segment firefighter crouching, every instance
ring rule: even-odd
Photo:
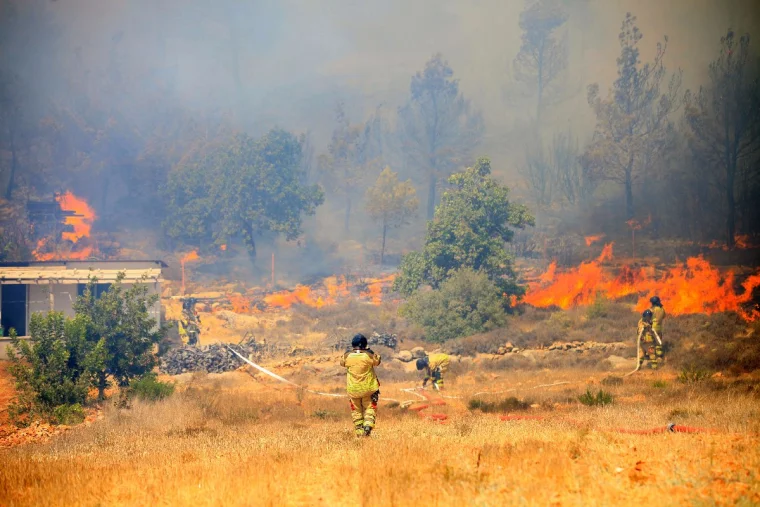
[[[641,356],[639,366],[643,365],[644,360],[648,360],[649,368],[654,369],[658,368],[662,358],[662,347],[658,339],[657,334],[653,327],[653,312],[648,309],[643,312],[642,317],[638,323],[638,331],[641,341]]]
[[[352,338],[352,350],[346,352],[341,358],[340,365],[347,369],[347,393],[349,397],[352,416],[356,436],[369,436],[375,426],[377,405],[379,398],[379,383],[374,368],[380,364],[381,360],[380,356],[367,347],[367,340],[365,336],[358,334]]]
[[[448,369],[450,362],[450,357],[446,354],[442,353],[438,353],[418,359],[416,363],[417,370],[425,370],[425,377],[422,386],[424,388],[428,381],[432,380],[433,387],[438,390],[443,389],[444,382],[443,375]]]

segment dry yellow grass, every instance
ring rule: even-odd
[[[465,375],[451,383],[451,393],[464,396],[433,408],[450,416],[446,423],[432,423],[381,401],[377,431],[368,440],[353,437],[345,400],[318,397],[253,379],[243,372],[187,378],[173,398],[155,404],[137,403],[128,411],[108,407],[104,420],[42,444],[24,446],[0,452],[0,503],[10,505],[586,505],[760,504],[759,400],[747,393],[747,383],[722,388],[680,385],[665,373],[644,374],[608,388],[619,400],[611,407],[586,407],[571,401],[590,384],[598,389],[598,380],[578,371],[512,372],[499,377]],[[492,390],[517,386],[521,390],[492,398],[514,395],[542,406],[526,413],[548,417],[545,421],[500,421],[498,415],[467,411],[468,395],[484,388]],[[662,426],[671,421],[717,429],[717,433],[693,434],[626,435],[607,430],[618,427],[643,428]],[[410,398],[399,390],[412,382],[382,386],[382,398]],[[560,379],[572,384],[531,391],[530,386]],[[665,389],[652,386],[654,378],[669,378]],[[338,381],[320,388],[335,389]]]

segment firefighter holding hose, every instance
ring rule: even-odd
[[[448,369],[450,362],[450,357],[446,354],[442,353],[438,353],[418,359],[416,363],[417,370],[425,370],[425,376],[422,387],[424,388],[428,381],[432,380],[433,387],[437,390],[441,390],[444,384],[443,375]]]
[[[658,368],[662,357],[662,344],[658,333],[654,328],[653,311],[647,308],[643,313],[641,318],[638,323],[638,333],[641,350],[641,354],[638,367],[640,368],[643,364],[644,360],[648,360],[649,367],[654,370]]]
[[[666,314],[659,297],[656,295],[650,298],[651,310],[653,315],[652,320],[652,328],[662,340],[663,334],[663,329],[662,325],[665,318]]]
[[[356,334],[352,340],[352,349],[346,352],[341,358],[340,365],[347,369],[347,389],[356,436],[369,436],[375,426],[377,405],[379,398],[379,383],[374,368],[380,364],[381,360],[380,356],[367,347],[367,338],[361,334]]]

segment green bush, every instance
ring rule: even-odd
[[[663,380],[655,380],[652,385],[655,388],[659,389],[663,389],[667,387],[667,382]]]
[[[53,409],[52,419],[55,423],[63,425],[73,425],[81,423],[85,418],[85,414],[83,408],[78,402],[74,404],[59,405]]]
[[[591,320],[607,317],[609,313],[608,310],[608,303],[606,299],[601,297],[597,297],[592,305],[587,308],[586,313],[587,318]]]
[[[466,268],[458,271],[440,285],[439,290],[425,291],[417,291],[399,311],[401,315],[420,325],[425,330],[425,341],[442,342],[446,340],[480,333],[504,326],[507,318],[498,290],[485,273]]]
[[[698,383],[703,381],[710,377],[710,372],[704,369],[697,367],[693,365],[689,365],[681,369],[678,377],[678,381],[685,384],[689,384]]]
[[[85,331],[82,319],[66,319],[61,312],[51,312],[46,315],[36,313],[32,315],[30,325],[30,337],[29,341],[19,339],[13,332],[11,336],[11,347],[7,350],[11,364],[9,370],[15,381],[17,396],[9,408],[9,413],[16,422],[21,422],[26,416],[48,418],[53,418],[56,407],[80,405],[85,403],[92,371],[90,367],[84,335]]]
[[[578,397],[578,400],[583,404],[589,406],[603,406],[607,405],[612,404],[614,400],[611,394],[600,389],[596,394],[593,394],[588,387],[586,392]]]
[[[518,410],[526,410],[530,407],[531,403],[527,401],[519,399],[515,397],[510,397],[498,402],[489,402],[475,398],[469,400],[468,407],[471,410],[479,410],[485,413],[502,412],[508,412]]]
[[[158,381],[155,373],[149,372],[136,381],[133,381],[130,387],[131,394],[139,399],[146,401],[155,401],[163,399],[173,394],[175,388],[175,384],[171,382],[164,382]]]

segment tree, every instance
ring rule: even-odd
[[[167,216],[163,224],[166,234],[172,239],[199,247],[209,243],[226,244],[238,238],[246,245],[251,257],[255,257],[257,237],[265,232],[284,234],[289,241],[296,238],[302,233],[302,216],[314,214],[316,207],[324,201],[323,192],[315,185],[302,185],[304,177],[301,161],[302,153],[301,140],[286,131],[274,129],[258,140],[242,134],[232,136],[209,151],[203,150],[190,159],[184,161],[170,173],[166,190]]]
[[[12,334],[12,346],[7,350],[11,364],[9,370],[15,381],[15,385],[18,396],[10,410],[16,417],[26,414],[34,416],[50,416],[58,406],[82,404],[86,401],[93,366],[85,337],[85,319],[66,319],[61,312],[51,312],[47,314],[36,313],[32,315],[30,325],[30,341],[22,340]]]
[[[90,345],[89,360],[93,370],[93,384],[98,390],[99,399],[104,399],[106,389],[113,380],[120,387],[127,387],[131,380],[148,372],[156,365],[153,347],[159,343],[166,331],[150,315],[149,310],[159,299],[158,295],[149,295],[147,283],[137,283],[126,289],[122,283],[124,276],[122,272],[108,290],[96,297],[95,292],[96,279],[91,278],[83,295],[78,298],[74,306],[78,318],[84,319],[86,339]]]
[[[716,182],[722,190],[726,215],[725,230],[727,246],[733,247],[735,242],[736,224],[736,189],[744,183],[747,190],[749,186],[738,177],[740,170],[751,171],[750,166],[756,171],[760,146],[760,82],[758,78],[759,67],[750,65],[750,38],[748,34],[737,38],[732,30],[728,30],[727,34],[721,38],[719,55],[709,66],[709,84],[693,94],[688,90],[685,95],[686,109],[685,118],[689,133],[690,146],[694,153],[715,168],[720,168],[720,172],[714,173]]]
[[[436,54],[427,62],[423,71],[419,72],[412,78],[410,87],[411,95],[407,105],[399,109],[400,122],[404,153],[413,166],[419,169],[428,186],[427,205],[427,218],[432,219],[435,211],[437,187],[440,179],[445,178],[455,169],[464,165],[481,140],[483,129],[483,121],[479,112],[472,111],[469,101],[460,93],[458,80],[453,78],[453,72],[441,54]]]
[[[449,339],[467,336],[505,326],[507,318],[496,286],[483,271],[476,272],[469,268],[454,271],[451,276],[441,284],[439,291],[419,291],[410,297],[407,303],[400,308],[400,314],[420,325],[425,330],[425,339],[432,342],[442,342]]]
[[[552,201],[553,183],[555,172],[552,167],[552,161],[546,154],[542,143],[539,139],[537,145],[528,148],[526,155],[526,163],[520,168],[520,172],[527,184],[536,206],[539,210],[551,205]]]
[[[445,193],[432,221],[428,222],[425,243],[421,252],[413,252],[404,257],[394,284],[394,289],[408,295],[425,283],[437,288],[458,269],[468,268],[485,273],[503,295],[521,295],[525,290],[517,284],[511,256],[505,251],[505,246],[513,237],[513,228],[523,228],[527,225],[534,225],[534,218],[525,206],[510,203],[508,198],[509,188],[498,184],[491,176],[490,159],[480,158],[474,166],[451,176],[448,181],[454,188]]]
[[[336,120],[337,126],[333,132],[331,142],[328,148],[328,153],[320,156],[319,163],[324,181],[329,188],[333,188],[337,194],[341,195],[345,202],[344,229],[347,233],[349,229],[353,200],[358,189],[364,182],[371,166],[371,160],[367,157],[366,148],[368,125],[351,125],[347,117],[342,102],[336,106]]]
[[[219,159],[221,163],[219,170],[220,178],[212,182],[211,197],[219,215],[214,238],[218,244],[225,244],[231,239],[241,236],[252,257],[256,256],[256,237],[266,231],[285,235],[287,240],[295,240],[302,232],[302,215],[314,215],[317,206],[323,203],[325,197],[319,187],[302,185],[303,176],[301,163],[302,147],[300,140],[292,134],[275,128],[258,140],[254,140],[245,135],[236,137],[232,145]]]
[[[652,62],[644,64],[640,61],[638,43],[643,37],[636,25],[636,18],[628,13],[623,23],[619,37],[622,55],[617,59],[618,76],[608,97],[604,100],[600,97],[598,83],[588,87],[588,102],[593,109],[597,120],[594,136],[585,153],[585,162],[597,169],[603,178],[616,182],[624,186],[627,218],[633,218],[635,212],[633,191],[634,185],[650,168],[651,161],[662,154],[673,143],[674,131],[668,117],[678,106],[677,96],[681,78],[680,70],[672,76],[666,93],[659,92],[666,72],[663,62],[668,40],[657,44],[656,54]]]
[[[384,255],[388,228],[397,228],[409,223],[409,219],[416,214],[419,206],[419,201],[416,196],[416,191],[410,180],[403,182],[399,181],[397,173],[386,167],[381,173],[374,185],[367,190],[365,198],[365,207],[370,217],[382,226],[382,241],[380,265],[384,263]]]
[[[519,26],[523,32],[521,47],[513,63],[516,79],[528,86],[531,91],[535,90],[536,96],[536,123],[539,125],[547,92],[557,92],[553,87],[557,78],[567,66],[567,44],[557,38],[556,32],[568,20],[568,15],[564,9],[557,0],[527,0],[525,10],[520,14]]]

